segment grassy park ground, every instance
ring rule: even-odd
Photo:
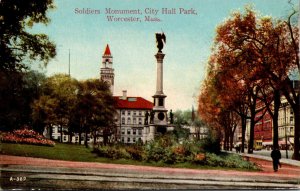
[[[187,162],[172,164],[167,164],[159,162],[140,161],[128,159],[115,159],[100,157],[95,153],[91,152],[94,150],[91,148],[87,148],[83,145],[70,144],[62,143],[56,143],[54,147],[41,146],[35,145],[19,144],[5,143],[1,143],[0,154],[10,155],[23,156],[41,158],[50,159],[71,161],[92,162],[122,164],[141,165],[150,166],[182,168],[203,169],[222,169],[224,170],[232,168],[227,167],[223,167],[217,166],[217,167],[205,165],[194,164]],[[236,170],[249,171],[254,171],[258,169],[252,169],[236,168]]]

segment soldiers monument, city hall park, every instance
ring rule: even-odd
[[[154,95],[152,96],[154,100],[153,105],[153,110],[149,113],[151,114],[146,113],[146,116],[145,127],[149,133],[148,134],[148,139],[146,140],[153,140],[156,134],[163,134],[167,132],[168,131],[172,131],[174,130],[173,121],[173,114],[171,109],[170,113],[170,117],[168,119],[168,111],[165,106],[165,100],[166,96],[163,91],[163,60],[165,56],[162,51],[163,47],[166,42],[166,37],[164,33],[160,33],[155,33],[158,51],[155,56],[156,60],[157,60],[156,75],[156,91]],[[148,117],[150,117],[150,121],[148,123]]]

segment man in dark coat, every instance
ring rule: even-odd
[[[276,146],[271,153],[271,155],[273,162],[273,166],[274,172],[277,172],[278,170],[278,165],[280,165],[280,161],[279,160],[281,159],[281,155],[280,151]]]

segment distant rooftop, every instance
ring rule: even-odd
[[[119,109],[147,109],[151,110],[153,107],[153,103],[141,97],[130,97],[118,96],[114,96],[114,98],[116,102],[116,108]]]

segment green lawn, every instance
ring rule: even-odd
[[[41,158],[72,161],[93,162],[114,163],[119,164],[123,164],[146,165],[153,165],[148,163],[139,161],[129,160],[122,159],[114,160],[108,158],[98,157],[97,154],[93,153],[91,148],[87,148],[83,145],[69,144],[58,143],[53,147],[42,146],[22,144],[1,143],[0,149],[0,153],[3,154],[20,156],[24,156]],[[159,164],[155,165],[159,167]]]
[[[42,158],[53,159],[61,160],[80,161],[94,162],[97,158],[95,154],[91,153],[91,149],[85,148],[85,147],[81,145],[56,143],[55,147],[41,146],[33,145],[21,144],[1,143],[1,147],[0,150],[2,154],[14,155],[21,156],[26,156]]]
[[[57,143],[54,147],[41,146],[21,144],[1,143],[0,148],[0,153],[3,154],[20,156],[24,156],[42,158],[51,159],[72,161],[93,162],[111,163],[118,164],[122,164],[141,165],[167,167],[183,168],[204,169],[216,169],[229,170],[230,168],[215,167],[198,165],[188,163],[184,163],[172,165],[167,165],[163,163],[150,163],[142,161],[138,161],[125,159],[120,159],[114,160],[112,159],[99,157],[95,154],[91,152],[93,150],[90,148],[86,148],[82,145]],[[245,169],[233,169],[235,170],[250,171]]]

